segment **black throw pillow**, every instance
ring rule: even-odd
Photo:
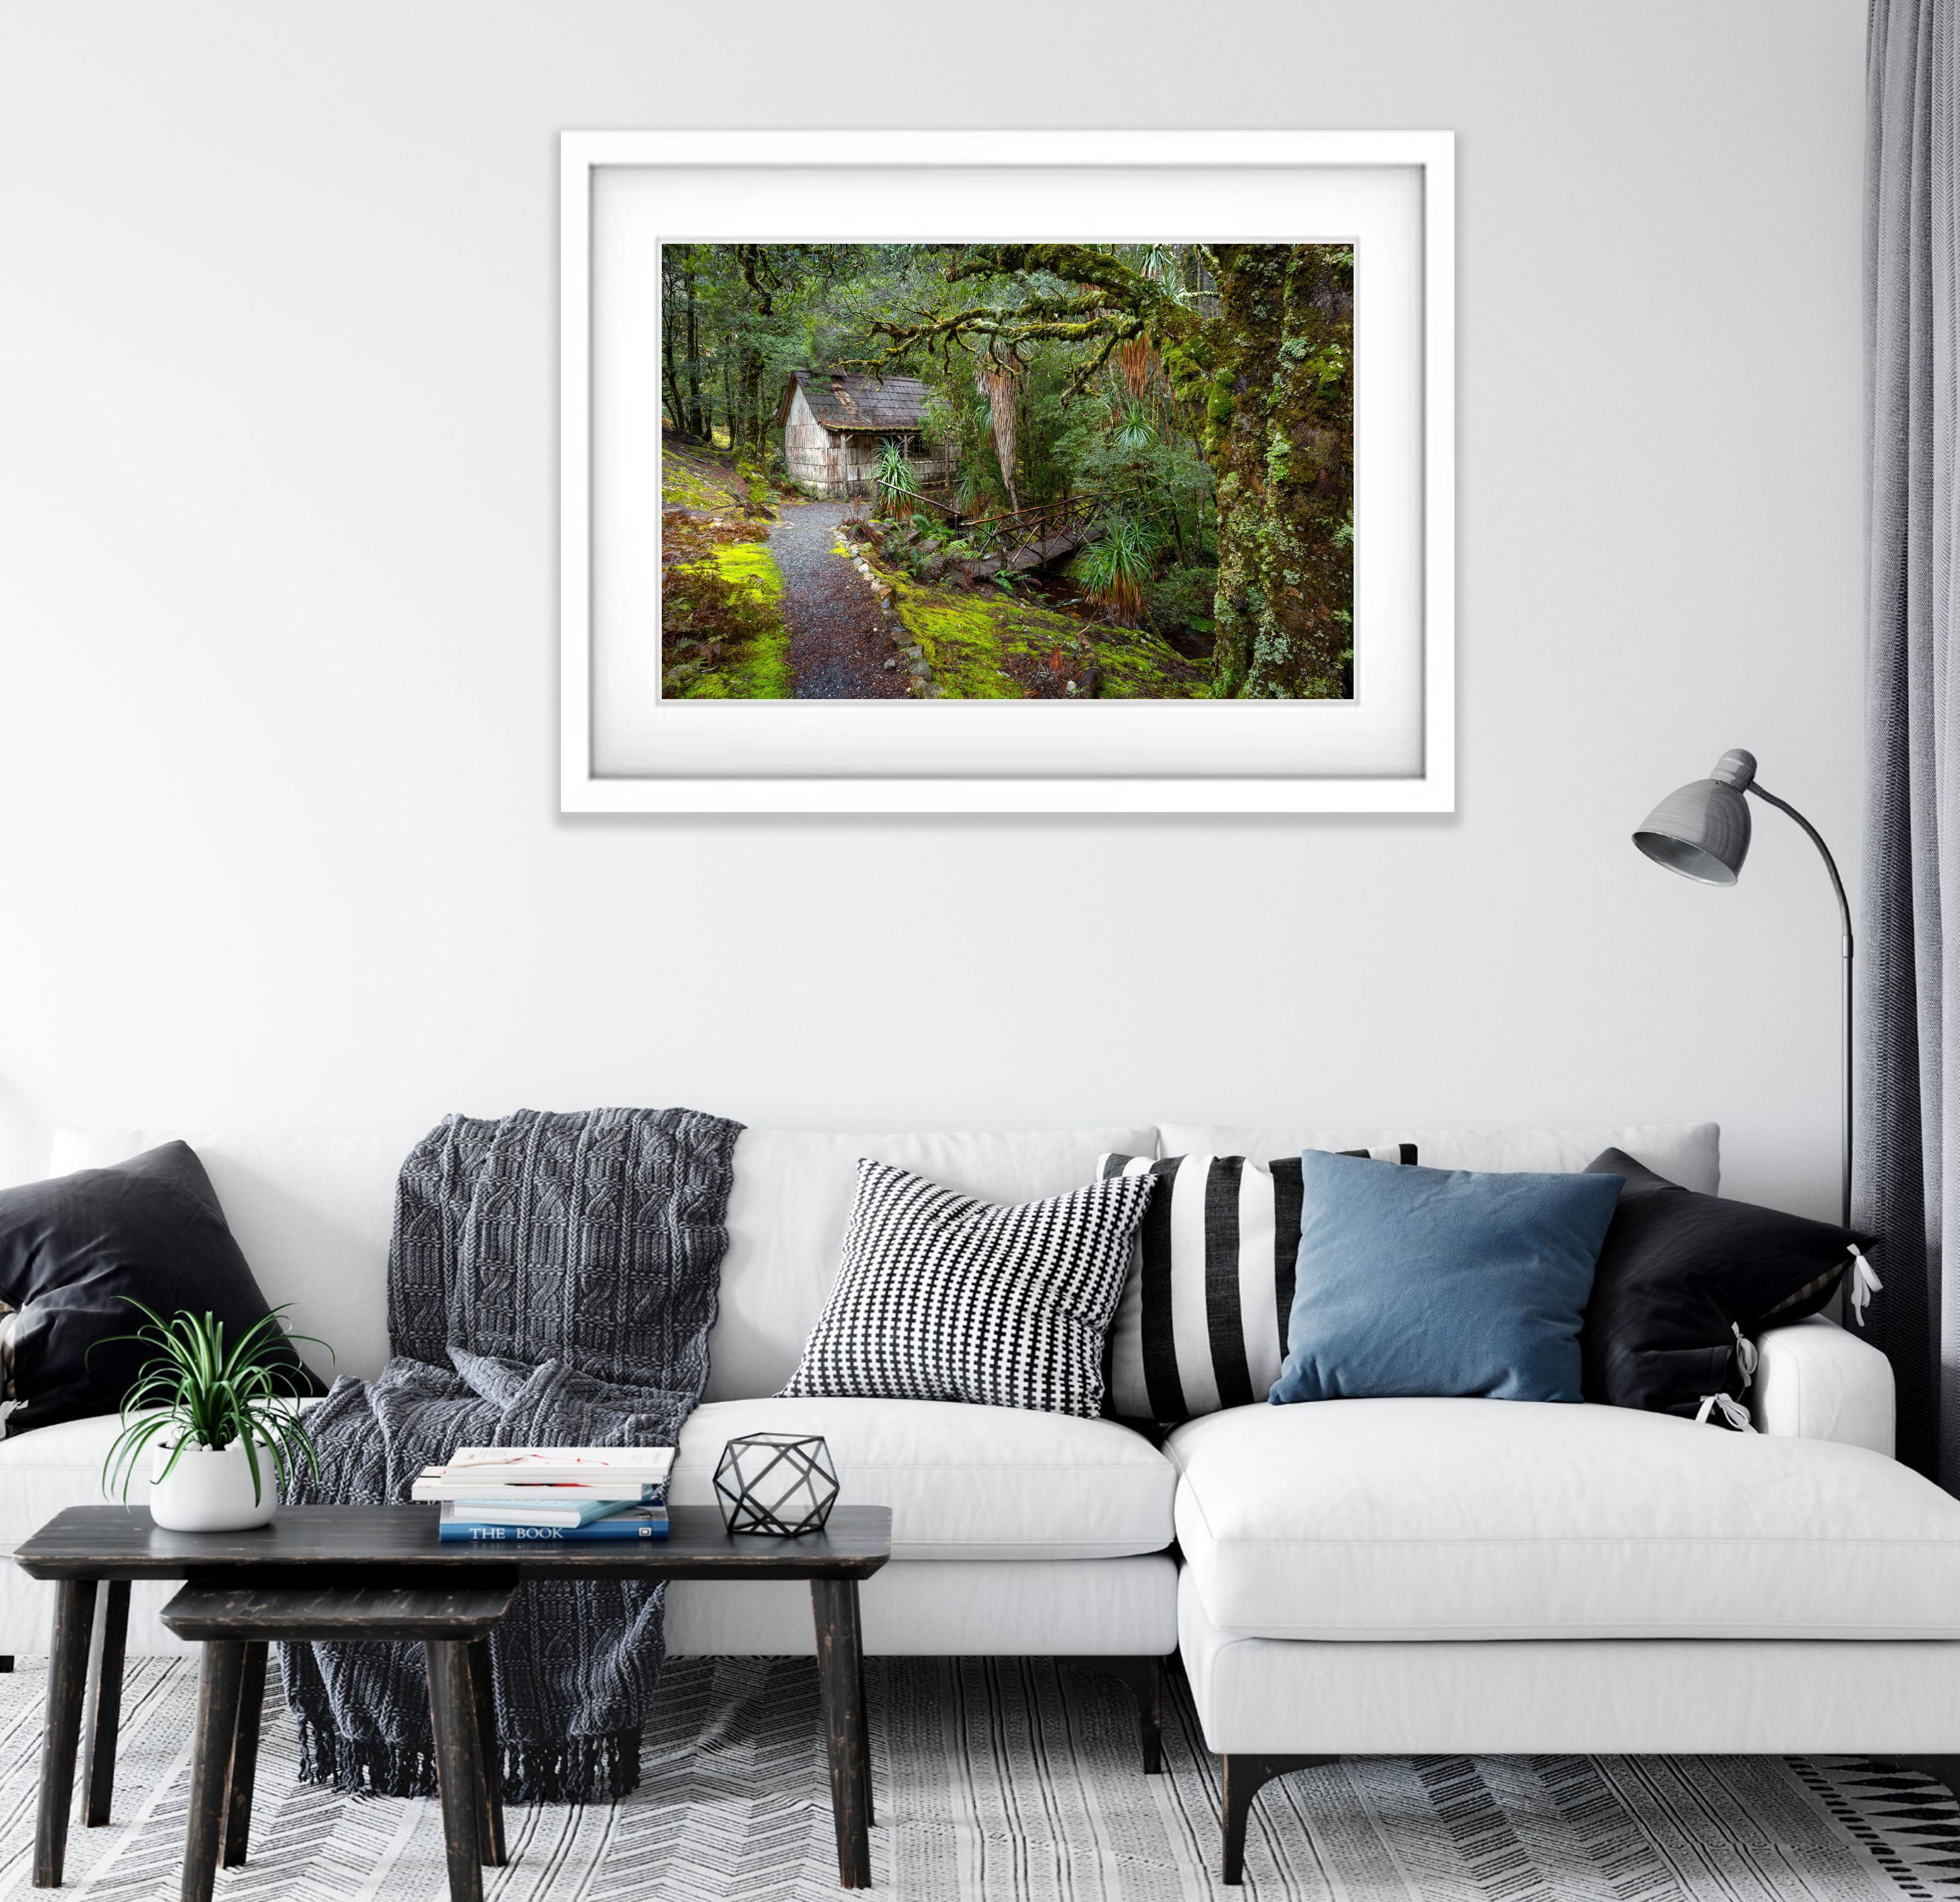
[[[230,1342],[271,1311],[228,1227],[203,1165],[187,1144],[174,1141],[111,1167],[87,1170],[0,1191],[0,1303],[13,1310],[8,1397],[21,1403],[6,1418],[8,1436],[68,1420],[117,1411],[140,1369],[156,1352],[125,1338],[145,1322],[126,1296],[142,1302],[167,1321],[178,1312],[208,1312],[223,1322]],[[295,1390],[312,1395],[323,1391],[282,1334],[279,1347],[295,1370]]]
[[[1872,1237],[1831,1224],[1685,1189],[1614,1148],[1589,1163],[1586,1172],[1620,1175],[1624,1182],[1599,1260],[1580,1332],[1584,1397],[1587,1401],[1694,1417],[1711,1394],[1738,1398],[1746,1382],[1737,1344],[1771,1319],[1786,1323],[1817,1312],[1831,1298],[1850,1262],[1850,1246],[1870,1249]]]

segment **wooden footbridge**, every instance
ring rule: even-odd
[[[976,553],[961,565],[984,577],[1001,571],[1027,571],[1045,566],[1099,539],[1102,532],[1099,503],[1080,496],[987,517],[966,517],[949,505],[923,495],[912,499],[949,519]]]

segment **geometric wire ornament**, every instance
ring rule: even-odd
[[[728,1533],[795,1537],[822,1530],[838,1496],[839,1485],[822,1437],[763,1432],[729,1440],[724,1446],[714,1481]]]

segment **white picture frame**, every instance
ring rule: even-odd
[[[1198,134],[705,133],[576,131],[561,135],[561,809],[567,813],[1007,812],[1438,812],[1454,810],[1454,138],[1446,132]],[[895,701],[660,702],[659,382],[657,340],[660,241],[1159,236],[1172,227],[1213,237],[1356,243],[1355,693],[1353,700],[1001,703]]]

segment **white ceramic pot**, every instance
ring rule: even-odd
[[[269,1524],[277,1505],[275,1474],[269,1453],[262,1443],[259,1449],[260,1496],[255,1500],[253,1476],[243,1442],[235,1441],[219,1451],[195,1445],[186,1446],[167,1477],[162,1476],[172,1449],[160,1444],[153,1453],[149,1506],[154,1524],[165,1529],[190,1532],[237,1531]]]

